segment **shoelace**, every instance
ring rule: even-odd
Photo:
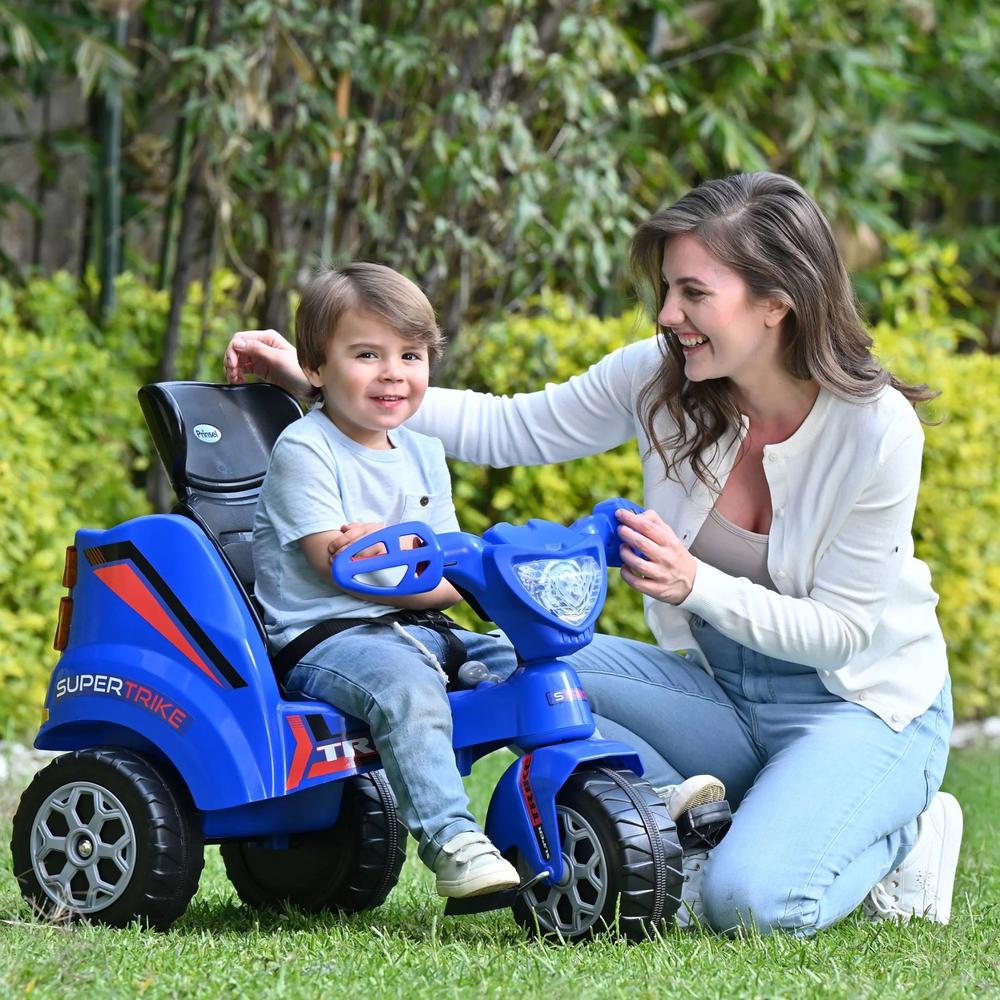
[[[703,907],[701,891],[701,885],[703,869],[710,856],[707,850],[693,854],[685,855],[683,859],[683,881],[680,901],[676,917],[677,925],[683,929],[700,925],[703,919]]]
[[[887,890],[880,881],[869,891],[868,900],[870,908],[881,916],[886,918],[907,916],[898,903],[898,899]]]

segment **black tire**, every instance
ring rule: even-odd
[[[649,785],[632,772],[599,767],[574,771],[556,797],[560,847],[564,861],[564,877],[560,884],[538,884],[520,894],[512,908],[516,921],[532,935],[571,943],[586,940],[603,933],[619,933],[632,940],[646,939],[672,919],[679,905],[682,882],[682,854],[673,823],[664,804]]]
[[[163,768],[136,751],[112,748],[96,748],[64,754],[38,773],[22,796],[13,820],[11,850],[15,877],[26,900],[39,913],[50,919],[83,918],[121,928],[136,920],[164,931],[183,913],[197,889],[204,862],[203,837],[190,809]]]
[[[336,824],[329,829],[293,836],[287,849],[271,849],[244,842],[228,842],[220,847],[228,876],[244,905],[259,909],[279,908],[289,903],[311,912],[330,910],[356,912],[379,906],[397,883],[405,857],[406,830],[399,820],[395,800],[383,771],[377,771],[345,779],[340,813]]]

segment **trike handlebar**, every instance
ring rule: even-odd
[[[437,533],[423,521],[409,521],[385,527],[354,542],[337,555],[331,567],[334,581],[343,589],[370,596],[406,596],[430,591],[439,585],[445,574],[446,567],[454,567],[464,577],[478,577],[481,571],[482,553],[494,528],[487,532],[486,540],[465,532]],[[642,508],[625,498],[613,498],[599,502],[590,514],[577,520],[569,529],[583,536],[597,536],[604,550],[607,566],[621,566],[619,535],[615,511],[624,508],[642,514]],[[361,553],[381,544],[385,551],[381,554],[359,558]]]

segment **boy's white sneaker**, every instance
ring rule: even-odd
[[[939,792],[925,811],[917,817],[918,833],[915,844],[903,862],[875,885],[863,902],[864,912],[873,920],[896,919],[904,922],[915,916],[943,924],[949,923],[957,864],[963,829],[963,815],[959,804],[952,794]]]
[[[437,891],[439,895],[454,898],[465,898],[515,888],[520,880],[516,870],[481,831],[469,831],[458,834],[442,847],[434,866],[437,879]]]
[[[687,811],[694,807],[720,801],[725,798],[725,786],[721,780],[711,775],[698,775],[687,779],[677,785],[668,786],[655,790],[667,806],[670,816],[675,822]],[[703,919],[702,884],[705,866],[710,856],[708,848],[698,851],[684,851],[682,863],[684,879],[681,900],[675,919],[678,927],[687,928],[699,925]]]

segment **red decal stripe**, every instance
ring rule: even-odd
[[[296,747],[292,762],[286,781],[286,791],[291,791],[299,786],[302,780],[307,762],[313,751],[313,745],[307,733],[301,715],[290,715],[288,720],[296,743]]]
[[[215,683],[222,688],[222,684],[183,635],[163,609],[157,599],[130,565],[122,563],[98,568],[93,571],[109,588]]]
[[[519,782],[523,800],[533,827],[540,827],[542,822],[533,790],[531,786],[529,777],[534,755],[530,753],[522,757],[522,767]]]
[[[344,757],[333,760],[324,760],[316,762],[309,770],[308,777],[311,778],[349,770],[356,770],[357,757]]]

